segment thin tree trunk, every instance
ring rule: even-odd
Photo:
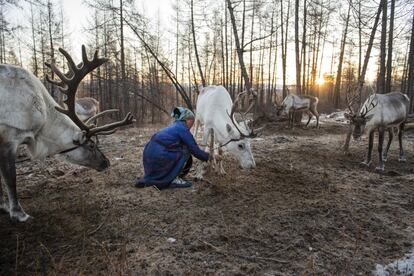
[[[380,48],[380,69],[379,73],[377,89],[377,93],[384,94],[386,93],[386,45],[387,23],[387,0],[381,0],[382,6],[383,6],[382,25],[381,37]]]
[[[394,20],[395,0],[391,0],[390,21],[389,33],[388,44],[387,66],[387,71],[386,69],[387,74],[386,79],[386,86],[385,93],[387,93],[391,92],[392,72],[392,60],[393,42],[393,38]]]
[[[301,57],[302,69],[302,83],[301,92],[304,94],[306,94],[306,41],[307,13],[306,0],[304,0],[303,9],[303,22],[302,41],[302,53]]]
[[[301,93],[301,67],[300,60],[299,41],[299,0],[295,0],[295,50],[296,70],[296,92],[299,96]]]
[[[34,16],[33,9],[33,5],[32,3],[30,4],[31,10],[31,24],[32,34],[33,52],[33,66],[34,74],[37,78],[38,76],[38,68],[37,53],[36,44],[35,29]]]
[[[245,65],[243,55],[243,49],[241,48],[240,41],[238,35],[235,17],[234,14],[234,8],[233,8],[230,0],[225,0],[227,1],[227,5],[229,12],[233,29],[234,36],[236,47],[236,49],[240,65],[241,72],[244,80],[245,86],[245,90],[250,91],[252,87]]]
[[[414,109],[414,15],[412,20],[413,20],[412,24],[411,35],[410,47],[408,63],[408,70],[407,77],[408,75],[407,82],[407,95],[409,95],[411,101],[410,112],[412,113]]]
[[[52,30],[52,4],[49,0],[47,4],[48,14],[48,31],[49,35],[50,51],[50,57],[53,63],[55,61],[54,52],[54,48]],[[50,85],[50,92],[52,97],[56,100],[56,99],[54,91],[54,85]],[[51,72],[51,76],[52,80],[54,78],[54,74],[52,70]]]
[[[190,1],[191,11],[191,27],[193,39],[193,43],[198,68],[203,87],[207,86],[206,85],[206,82],[204,77],[201,65],[197,48],[196,38],[195,36],[194,17],[193,4],[193,0]]]
[[[350,13],[352,3],[350,3],[348,10],[347,17],[344,30],[341,44],[341,48],[339,60],[337,73],[335,86],[334,93],[334,104],[336,108],[339,108],[340,102],[340,92],[341,84],[342,70],[343,60],[347,36]]]

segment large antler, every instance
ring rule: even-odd
[[[369,103],[363,106],[363,110],[361,110],[361,114],[360,115],[361,117],[365,117],[368,113],[378,105],[378,100],[376,96],[374,95],[369,96],[372,97]],[[375,99],[375,103],[374,101]]]
[[[242,95],[246,94],[249,91],[243,91],[237,95],[232,107],[231,112],[232,113],[228,114],[233,124],[237,130],[240,134],[240,138],[252,138],[257,136],[257,135],[252,128],[249,133],[248,135],[244,134],[239,128],[237,122],[235,122],[234,115],[235,112],[238,108],[238,103]],[[252,99],[249,107],[245,113],[241,114],[242,118],[245,123],[246,129],[250,129],[249,128],[246,123],[246,121],[244,115],[245,115],[253,108],[257,94],[252,89],[251,93],[253,94],[253,99]]]
[[[351,93],[348,93],[346,94],[347,106],[351,114],[355,114],[355,112],[352,106],[353,106],[353,105],[357,99],[358,97],[358,95],[354,95],[356,94],[350,96]]]
[[[54,62],[45,64],[60,78],[60,81],[51,80],[48,75],[46,77],[49,82],[58,86],[60,91],[68,97],[63,101],[67,106],[67,110],[58,106],[56,108],[58,111],[66,115],[82,130],[86,132],[87,138],[100,133],[105,134],[113,133],[118,127],[130,124],[133,122],[133,118],[129,112],[124,119],[125,120],[99,127],[94,126],[90,126],[82,122],[75,112],[75,104],[77,88],[84,77],[95,69],[100,66],[108,60],[107,58],[98,58],[98,51],[96,51],[92,60],[88,60],[85,47],[86,46],[82,45],[82,62],[78,65],[75,64],[71,56],[63,49],[59,47],[59,51],[65,56],[69,68],[69,72],[65,74],[60,71],[56,66]]]

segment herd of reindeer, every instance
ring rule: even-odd
[[[97,139],[98,135],[110,135],[120,127],[132,124],[135,118],[129,113],[120,121],[98,126],[97,119],[108,113],[118,111],[113,109],[100,112],[99,102],[92,98],[76,98],[76,91],[83,78],[89,73],[106,62],[107,58],[99,58],[96,51],[92,60],[88,59],[84,45],[82,48],[82,62],[76,65],[71,56],[63,49],[59,49],[67,60],[69,72],[63,73],[53,62],[47,65],[60,80],[46,79],[57,87],[65,95],[64,106],[60,106],[51,96],[41,81],[30,72],[20,67],[0,63],[0,176],[0,209],[8,213],[12,219],[24,223],[32,218],[26,214],[19,202],[16,189],[16,161],[17,150],[20,145],[26,145],[30,159],[39,159],[58,154],[63,156],[69,162],[102,171],[110,166],[110,162],[99,149]],[[200,89],[196,109],[195,136],[200,126],[204,128],[201,145],[207,149],[218,150],[218,155],[223,154],[223,147],[237,160],[242,168],[249,169],[256,166],[250,145],[250,138],[257,137],[257,130],[253,130],[244,118],[240,123],[234,117],[238,108],[240,96],[245,92],[240,93],[233,102],[227,90],[222,86],[211,85]],[[353,138],[357,138],[367,131],[369,138],[368,153],[364,165],[370,165],[374,134],[378,130],[379,165],[376,170],[383,171],[388,151],[394,135],[394,129],[398,127],[399,149],[399,162],[405,161],[402,143],[402,134],[409,110],[409,100],[407,96],[398,92],[386,94],[371,94],[356,113],[351,107],[357,98],[347,99],[349,110],[345,115],[352,127]],[[319,115],[317,110],[318,98],[309,96],[301,96],[290,94],[275,108],[278,115],[288,115],[290,128],[294,125],[295,112],[306,112],[309,116],[306,126],[310,123],[312,117],[316,116],[316,127],[319,127]],[[218,157],[219,162],[211,161],[219,173],[224,174],[223,159]],[[197,167],[196,178],[202,178],[206,168],[204,164]],[[1,180],[3,179],[8,197],[8,205],[4,200]],[[389,135],[387,146],[383,151],[384,134],[387,130]],[[253,108],[253,100],[244,115]]]

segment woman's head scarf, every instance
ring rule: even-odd
[[[188,119],[194,119],[195,117],[194,113],[190,110],[184,107],[175,107],[172,112],[171,115],[175,120],[176,121],[184,121]]]

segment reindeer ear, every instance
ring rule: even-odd
[[[233,131],[232,127],[228,124],[226,124],[226,129],[229,134],[231,134]]]
[[[74,137],[73,138],[73,143],[76,145],[81,145],[85,143],[87,139],[87,136],[85,131],[80,132],[76,133]]]
[[[367,116],[366,115],[365,120],[366,122],[371,120],[374,116],[374,114],[371,114]]]

